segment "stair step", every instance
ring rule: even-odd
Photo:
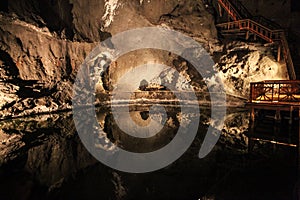
[[[255,20],[255,19],[251,17],[246,17],[249,19],[242,19],[243,14],[249,11],[237,0],[218,0],[219,5],[221,10],[221,5],[224,9],[233,20],[233,22],[222,23],[217,25],[217,27],[221,33],[225,36],[230,35],[234,35],[233,34],[237,36],[246,34],[242,33],[241,29],[245,29],[242,31],[248,31],[249,35],[251,32],[254,34],[268,42],[272,43],[275,41],[279,41],[283,53],[286,60],[286,64],[289,75],[291,79],[297,79],[298,71],[293,64],[293,59],[291,56],[291,51],[290,51],[285,32],[282,30],[278,30],[277,25],[273,25],[271,21],[265,18],[261,17]],[[295,70],[297,72],[297,76],[296,74]],[[222,13],[222,11],[219,12]]]

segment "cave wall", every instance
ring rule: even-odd
[[[213,16],[208,12],[202,2],[177,0],[162,1],[154,0],[143,1],[137,0],[133,1],[117,0],[40,0],[31,0],[27,1],[17,0],[4,0],[1,6],[0,21],[1,25],[0,32],[1,55],[0,62],[1,66],[0,75],[1,82],[0,87],[0,105],[1,117],[41,112],[47,112],[62,109],[70,108],[73,84],[77,71],[85,58],[97,43],[123,31],[135,28],[161,25],[185,32],[191,36],[195,33],[197,39],[205,45],[208,50],[217,42],[217,33],[214,24]],[[168,56],[151,51],[144,53],[132,53],[131,58],[146,58],[141,60],[137,59],[120,58],[116,69],[112,66],[110,77],[115,82],[123,74],[135,65],[143,64],[149,61],[146,59],[161,61],[165,60]],[[167,64],[172,63],[171,59]],[[201,26],[197,26],[200,21]]]
[[[296,31],[297,33],[300,29],[300,10],[292,8],[297,8],[297,6],[293,0],[259,0],[261,1],[253,0],[240,0],[240,1],[250,12],[253,16],[261,15],[272,21],[276,22],[277,23],[281,26],[286,29],[291,29],[291,31]]]
[[[4,0],[0,7],[0,56],[0,118],[13,115],[18,116],[32,113],[49,112],[71,108],[72,88],[76,74],[84,59],[99,42],[126,30],[142,27],[156,26],[168,28],[179,31],[191,37],[201,44],[213,56],[217,54],[228,54],[219,40],[215,24],[214,11],[205,1],[183,0],[136,0],[132,1],[120,0],[32,0],[25,1],[17,0]],[[109,77],[112,83],[116,83],[120,77],[135,66],[151,62],[155,62],[176,67],[184,63],[180,63],[176,66],[173,61],[179,58],[167,54],[150,50],[146,50],[142,52],[133,52],[127,57],[120,58],[115,65],[110,66]],[[191,68],[183,68],[185,75]],[[197,81],[195,77],[193,81]]]

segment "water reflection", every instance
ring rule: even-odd
[[[1,199],[67,199],[71,198],[78,199],[98,198],[103,199],[197,199],[207,197],[214,199],[258,199],[262,198],[267,199],[275,198],[288,199],[292,197],[294,187],[296,170],[295,163],[295,152],[283,150],[275,154],[248,153],[247,148],[248,141],[244,133],[247,129],[249,121],[247,112],[229,112],[226,118],[221,137],[216,147],[207,157],[201,160],[197,156],[208,126],[210,111],[202,109],[200,113],[201,120],[197,137],[187,152],[178,160],[170,166],[155,172],[143,174],[131,174],[119,172],[106,167],[93,158],[83,146],[77,135],[71,114],[67,113],[6,121],[0,122],[0,137],[1,141],[0,148],[0,193]],[[179,111],[173,108],[169,110],[165,126],[158,134],[147,139],[135,138],[121,131],[114,121],[112,114],[108,110],[100,109],[96,116],[100,126],[106,133],[109,140],[120,147],[136,152],[146,152],[158,149],[167,144],[174,138],[179,122],[187,122],[192,117],[198,117],[199,113],[191,113],[187,116],[182,116]],[[149,115],[147,107],[136,107],[131,109],[130,116],[137,123],[143,126],[148,124]]]
[[[299,120],[294,117],[289,117],[289,112],[281,112],[281,119],[276,119],[276,111],[268,110],[270,111],[263,110],[258,111],[258,118],[253,122],[249,125],[249,133],[247,134],[250,138],[249,143],[249,150],[253,150],[260,149],[265,146],[272,146],[273,151],[280,146],[294,147],[298,147],[299,139],[298,141],[299,135]]]

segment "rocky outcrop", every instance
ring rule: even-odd
[[[75,76],[76,70],[81,64],[88,52],[96,45],[92,43],[75,42],[59,39],[46,29],[40,29],[32,25],[19,20],[11,20],[8,16],[1,15],[1,50],[6,59],[2,62],[1,81],[3,86],[2,93],[6,98],[1,99],[0,105],[2,113],[2,117],[12,114],[21,115],[32,113],[46,112],[53,111],[60,109],[65,109],[69,107],[72,93],[71,87]]]
[[[70,108],[71,104],[72,86],[78,69],[85,58],[96,45],[96,43],[120,32],[134,28],[159,25],[174,27],[189,34],[197,33],[198,38],[202,38],[206,46],[209,47],[208,41],[216,41],[216,31],[213,25],[213,18],[207,11],[202,3],[191,1],[153,1],[120,1],[116,0],[88,1],[75,0],[71,1],[52,1],[48,0],[40,1],[34,0],[28,1],[12,0],[3,3],[0,21],[1,25],[0,33],[1,50],[0,48],[1,58],[0,82],[1,89],[0,112],[1,118],[12,116],[18,116],[36,113],[50,112]],[[120,70],[111,68],[112,77],[119,77],[124,71],[131,69],[133,64],[137,64],[144,59],[139,59],[135,62],[125,58],[117,63],[125,69]],[[162,56],[150,50],[148,54],[152,58],[165,61],[168,54]],[[140,52],[134,52],[132,56],[133,58],[144,54]],[[202,21],[202,28],[197,25],[199,20]]]
[[[221,71],[224,83],[229,86],[229,93],[247,95],[249,81],[269,78],[270,72],[274,78],[282,78],[286,75],[280,76],[280,67],[269,54],[259,53],[268,49],[258,48],[242,43],[238,44],[234,43],[224,46],[218,39],[211,7],[201,1],[183,1],[179,0],[163,1],[154,0],[144,1],[107,0],[95,1],[91,0],[87,1],[77,0],[68,1],[58,0],[54,1],[46,0],[41,1],[35,0],[26,1],[16,0],[9,1],[5,0],[0,12],[0,56],[0,118],[57,111],[71,108],[72,88],[78,70],[86,57],[97,44],[97,43],[126,30],[142,27],[157,26],[173,29],[181,32],[193,38],[204,46],[218,64],[216,69]],[[111,90],[120,77],[136,66],[146,63],[150,61],[174,67],[196,88],[200,91],[204,84],[196,74],[187,62],[168,52],[156,51],[152,49],[147,49],[140,51],[134,51],[118,59],[116,64],[110,66],[107,72],[103,74],[102,81],[98,96],[105,94]],[[180,87],[185,87],[181,80],[177,80]],[[260,71],[258,66],[263,66],[264,70]]]
[[[220,76],[223,82],[227,93],[236,96],[247,98],[249,94],[250,90],[250,82],[257,82],[265,80],[288,80],[288,73],[285,65],[276,61],[273,53],[271,48],[258,43],[231,42],[224,47],[224,52],[219,61],[215,66],[216,70],[219,71]]]
[[[14,120],[0,123],[0,166],[3,167],[12,164],[16,160],[25,160],[22,167],[29,173],[31,174],[34,179],[38,180],[39,184],[49,187],[58,184],[66,177],[77,171],[97,162],[85,149],[78,137],[70,114],[64,115],[47,115],[31,118]]]

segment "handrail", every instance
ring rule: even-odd
[[[281,30],[272,30],[250,19],[246,19],[242,20],[239,20],[231,22],[224,23],[216,25],[218,27],[224,30],[237,29],[242,30],[246,30],[250,31],[254,33],[258,36],[267,41],[272,43],[275,40],[281,40],[282,34],[285,31]]]
[[[237,9],[235,10],[238,10],[240,15],[243,15],[243,18],[250,18],[248,19],[252,18],[252,15],[244,6],[239,0],[232,0],[230,1],[232,5]]]
[[[264,26],[269,28],[273,30],[280,29],[281,29],[281,26],[273,21],[270,20],[264,17],[265,16],[257,15],[259,16],[250,17],[252,18],[248,17],[246,17],[253,20],[260,24],[264,25]]]
[[[298,80],[291,81],[287,80],[277,80],[273,81],[268,81],[256,82],[250,83],[250,102],[253,103],[270,102],[275,103],[273,102],[283,103],[287,102],[300,103],[300,81]]]
[[[291,79],[295,80],[296,79],[296,75],[293,62],[292,58],[288,45],[288,43],[284,34],[284,32],[283,32],[281,37],[281,41],[280,41],[283,48],[283,50],[284,60],[285,60],[287,65],[288,71],[289,74]]]
[[[271,28],[277,28],[273,29],[269,28],[271,24],[264,18],[260,16],[259,20],[267,25],[263,25],[255,20],[249,19],[242,19],[241,14],[235,9],[237,8],[240,12],[247,16],[251,17],[251,14],[247,10],[238,0],[222,0],[218,0],[218,3],[223,6],[223,7],[228,13],[234,21],[220,24],[216,25],[223,30],[236,30],[234,29],[242,30],[246,30],[251,32],[268,42],[272,43],[275,41],[279,41],[282,47],[284,57],[287,67],[290,78],[294,80],[296,77],[295,71],[292,59],[287,40],[285,35],[285,31],[281,29],[277,29],[278,25]],[[234,1],[236,8],[234,6],[230,1]]]
[[[300,84],[300,80],[262,80],[264,81],[252,82],[249,84]]]
[[[237,20],[242,19],[242,18],[235,8],[234,7],[230,2],[231,1],[225,0],[218,0],[218,2],[227,12],[233,20]]]

